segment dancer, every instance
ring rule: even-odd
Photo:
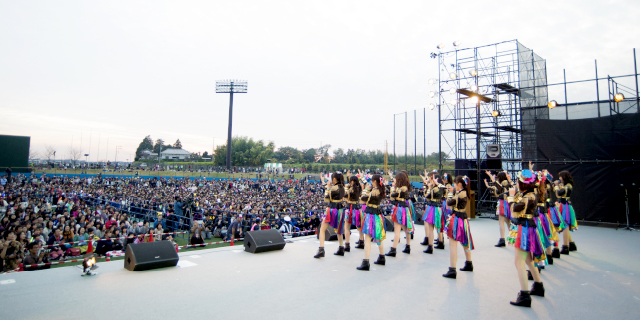
[[[452,181],[452,176],[445,172],[443,175],[443,183],[445,187],[443,191],[443,196],[442,200],[443,208],[442,212],[443,212],[444,221],[448,220],[452,212],[451,208],[447,207],[447,200],[453,198],[454,194],[447,191],[453,186]],[[434,239],[434,243],[438,249],[441,247],[437,245],[441,242],[443,242],[441,249],[444,249],[444,232],[444,228],[440,230],[438,239]]]
[[[345,226],[345,238],[346,236],[345,252],[350,252],[350,228],[352,224],[356,226],[356,228],[359,232],[359,240],[356,244],[356,249],[364,249],[364,237],[362,231],[362,223],[364,219],[364,214],[360,200],[362,189],[360,182],[357,176],[350,176],[350,172],[348,172],[349,178],[348,183],[345,189],[345,199],[347,203]]]
[[[369,271],[370,267],[369,260],[372,242],[377,243],[379,250],[379,257],[373,264],[385,265],[385,261],[384,250],[382,242],[386,237],[384,227],[383,212],[379,205],[385,198],[385,188],[380,175],[374,175],[371,181],[371,185],[367,185],[362,195],[361,199],[366,202],[363,208],[365,215],[362,231],[365,235],[365,258],[360,266],[356,268],[359,270]]]
[[[457,244],[460,243],[464,250],[466,261],[464,267],[459,270],[473,272],[473,266],[471,258],[471,252],[474,248],[468,218],[467,220],[466,208],[470,192],[469,179],[467,176],[457,176],[454,181],[455,185],[455,195],[452,199],[448,200],[447,204],[453,209],[452,215],[447,222],[445,228],[449,239],[450,247],[450,266],[447,273],[442,277],[456,279],[457,275],[456,267],[457,259]],[[453,186],[448,192],[454,192]]]
[[[325,256],[324,244],[326,231],[329,226],[333,227],[338,235],[339,247],[335,255],[344,256],[343,237],[342,237],[344,225],[344,211],[342,201],[345,193],[343,176],[341,172],[336,172],[327,180],[324,200],[327,202],[327,207],[325,212],[325,216],[321,225],[319,236],[320,247],[314,258],[320,258]],[[321,182],[324,183],[324,179],[321,174]]]
[[[413,230],[413,214],[414,210],[413,205],[409,199],[411,187],[408,177],[404,172],[399,172],[393,179],[393,183],[391,189],[390,197],[393,204],[392,216],[392,220],[394,223],[394,237],[393,244],[386,256],[395,257],[396,255],[396,249],[400,239],[400,234],[401,230],[405,232],[407,243],[404,250],[402,252],[410,255],[410,247],[411,233]]]
[[[551,220],[549,212],[550,198],[550,184],[549,180],[553,177],[545,170],[536,172],[537,178],[536,187],[537,185],[538,205],[537,203],[538,217],[536,221],[541,235],[542,242],[545,249],[548,264],[553,266],[553,250],[554,245],[559,239],[555,228]]]
[[[425,227],[425,232],[426,236],[425,240],[428,244],[427,248],[424,252],[429,254],[433,254],[434,240],[434,227],[439,235],[444,229],[445,222],[440,199],[442,198],[444,190],[444,186],[439,176],[434,172],[430,177],[430,181],[426,184],[428,189],[426,189],[425,194],[426,201],[428,202],[423,219]],[[444,249],[444,241],[440,240],[437,248]]]
[[[538,269],[534,266],[534,262],[540,262],[545,260],[545,255],[536,225],[535,216],[537,213],[537,197],[535,194],[536,175],[530,170],[524,170],[518,174],[518,188],[519,192],[517,194],[514,186],[509,189],[508,202],[511,208],[512,222],[511,228],[507,242],[515,247],[515,263],[521,288],[516,301],[511,301],[511,305],[531,307],[531,299],[530,295],[536,295],[544,297],[544,289]],[[525,268],[525,263],[528,267],[534,280],[531,290],[528,290],[527,274]]]
[[[500,236],[498,244],[494,247],[505,247],[505,225],[508,231],[510,224],[511,214],[507,199],[508,190],[512,184],[509,177],[505,171],[501,172],[497,174],[497,182],[496,180],[496,176],[492,175],[487,169],[486,174],[491,178],[491,182],[489,185],[485,179],[484,181],[486,186],[492,189],[492,193],[498,200],[496,214],[499,218],[499,228]]]
[[[553,259],[557,259],[561,258],[560,253],[558,246],[559,238],[558,234],[562,219],[559,214],[556,203],[552,201],[551,197],[553,188],[551,185],[553,180],[553,177],[545,168],[542,173],[545,174],[547,178],[545,183],[548,191],[546,202],[547,214],[549,220],[553,225],[555,235],[553,243],[554,246],[551,252],[551,256]]]
[[[555,185],[554,190],[559,200],[559,211],[562,217],[562,220],[560,224],[559,230],[563,235],[563,246],[560,253],[568,256],[570,251],[577,251],[577,247],[573,241],[570,233],[579,228],[576,220],[575,213],[570,201],[570,197],[572,193],[573,185],[573,179],[571,175],[568,171],[561,171],[559,174],[560,181],[554,181]]]

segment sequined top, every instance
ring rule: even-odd
[[[518,192],[515,196],[509,196],[507,200],[509,201],[512,217],[514,219],[522,218],[531,219],[538,214],[537,209],[537,197],[533,190],[528,190],[523,193]]]
[[[462,190],[456,192],[453,198],[447,200],[447,205],[453,209],[453,213],[459,218],[466,219],[467,217],[466,211],[465,211],[468,200],[467,194],[466,190],[462,189]]]

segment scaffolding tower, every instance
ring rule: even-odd
[[[429,95],[438,99],[439,127],[439,151],[447,153],[450,160],[455,160],[457,174],[466,174],[471,179],[471,188],[476,191],[478,206],[482,206],[482,202],[488,199],[484,186],[482,173],[487,167],[486,145],[499,145],[501,150],[501,170],[507,170],[512,176],[521,169],[523,160],[536,158],[536,142],[535,119],[549,119],[548,108],[530,108],[535,106],[546,105],[548,100],[547,87],[546,61],[516,40],[512,40],[494,44],[471,48],[462,49],[454,43],[454,50],[445,52],[440,44],[439,52],[430,54],[433,58],[438,57],[438,78],[436,91],[431,91]]]

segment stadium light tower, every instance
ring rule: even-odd
[[[247,93],[247,81],[241,80],[220,80],[216,82],[216,93],[230,93],[229,112],[228,135],[227,143],[226,156],[226,166],[229,171],[231,168],[231,157],[232,125],[233,99],[233,93]]]

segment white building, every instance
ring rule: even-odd
[[[187,151],[182,149],[172,148],[168,148],[167,150],[161,151],[160,156],[162,160],[172,161],[183,160],[188,159],[191,155],[191,153]]]

